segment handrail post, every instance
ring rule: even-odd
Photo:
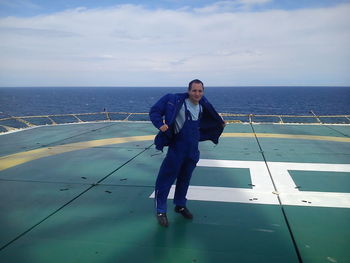
[[[249,122],[251,125],[252,121],[252,118],[253,114],[249,114],[248,117],[249,115]]]
[[[322,123],[318,116],[316,116],[316,114],[312,111],[314,110],[310,110],[310,111],[314,116],[318,122],[322,124]]]

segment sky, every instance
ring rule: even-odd
[[[208,86],[350,86],[350,0],[236,0],[228,1],[194,0],[134,1],[90,0],[58,0],[54,1],[36,0],[0,0],[0,87],[47,86],[184,86],[192,79],[199,78]]]

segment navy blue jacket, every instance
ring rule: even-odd
[[[176,117],[182,106],[186,98],[188,98],[188,93],[179,93],[175,94],[168,94],[162,97],[156,104],[152,106],[149,113],[150,119],[155,127],[158,129],[163,125],[163,116],[166,123],[170,128],[165,132],[159,131],[155,139],[156,150],[157,149],[162,151],[164,146],[168,146],[174,137],[174,129],[175,121]],[[203,110],[201,115],[200,124],[200,141],[211,140],[214,144],[218,144],[218,140],[223,131],[223,127],[224,121],[218,114],[214,108],[204,96],[203,96],[199,103],[201,104]]]

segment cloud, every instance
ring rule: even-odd
[[[214,10],[211,4],[206,11],[195,9],[182,9],[178,10],[162,9],[151,10],[139,5],[121,5],[109,8],[88,9],[80,8],[52,14],[24,18],[14,17],[0,18],[0,85],[55,85],[179,85],[194,77],[204,78],[207,85],[252,85],[341,84],[349,85],[350,52],[349,3],[330,8],[302,9],[292,11],[268,10],[259,12]],[[267,2],[262,0],[228,1],[230,3],[250,5],[263,4]],[[223,2],[218,2],[216,6],[223,6]]]
[[[273,1],[271,0],[241,0],[237,1],[247,5],[254,5],[259,4],[263,4]]]
[[[25,36],[32,37],[37,37],[45,39],[45,38],[54,37],[60,38],[62,37],[66,37],[79,36],[79,34],[67,31],[56,30],[52,29],[51,30],[45,29],[26,28],[16,27],[0,27],[0,35],[7,38],[10,37],[21,37]]]
[[[230,1],[219,1],[201,8],[196,8],[195,11],[201,13],[212,13],[225,12],[244,11],[248,11],[257,6],[261,6],[268,3],[272,2],[272,0],[232,0]]]

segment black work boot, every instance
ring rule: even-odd
[[[175,212],[178,213],[182,214],[183,217],[187,219],[193,219],[193,215],[192,214],[186,207],[176,206],[175,207]]]
[[[168,227],[169,224],[168,221],[166,213],[157,213],[156,215],[158,222],[161,226]]]

